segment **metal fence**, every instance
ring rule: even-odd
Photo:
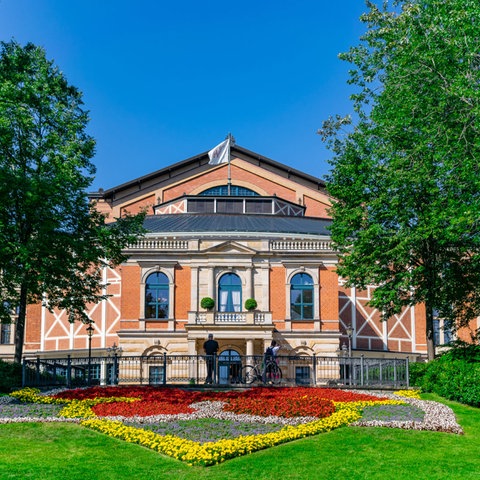
[[[263,356],[247,356],[233,355],[226,357],[218,356],[208,357],[204,355],[163,355],[157,356],[120,356],[81,358],[70,357],[50,359],[40,358],[23,360],[23,386],[50,387],[60,386],[70,388],[91,385],[199,385],[205,382],[207,375],[207,360],[213,361],[213,383],[219,386],[242,385],[242,368],[248,365],[256,365],[259,372],[263,367]],[[276,360],[282,372],[282,379],[279,385],[288,386],[302,385],[307,386],[374,387],[409,387],[409,359],[395,359],[355,357],[323,357],[315,356],[277,356]]]

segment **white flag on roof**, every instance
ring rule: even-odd
[[[216,165],[229,162],[230,150],[230,138],[228,138],[208,152],[209,159],[209,164]]]

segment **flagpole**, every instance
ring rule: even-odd
[[[235,144],[235,139],[231,133],[229,133],[226,138],[226,140],[229,140],[228,145],[228,170],[227,168],[228,174],[227,172],[228,177],[227,186],[227,191],[229,197],[231,195],[232,185],[232,170],[230,165],[232,158],[230,154],[231,149],[233,144],[234,146]]]

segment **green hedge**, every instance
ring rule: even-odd
[[[6,362],[0,359],[0,393],[9,393],[13,390],[17,388],[21,387],[22,379],[22,366],[16,363]]]
[[[465,359],[455,358],[455,355],[448,354],[428,363],[414,363],[410,365],[410,385],[419,387],[425,392],[432,392],[442,396],[442,397],[476,407],[480,407],[480,362],[473,361],[469,358]]]

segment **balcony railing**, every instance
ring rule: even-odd
[[[129,244],[128,249],[143,250],[187,250],[189,245],[187,240],[168,239],[150,238],[139,239],[136,243]]]
[[[333,252],[335,251],[332,246],[332,241],[328,240],[317,241],[315,240],[271,240],[270,243],[270,249],[273,251],[324,251]]]
[[[225,325],[272,325],[272,316],[271,312],[256,312],[249,311],[243,312],[222,312],[208,311],[206,312],[189,312],[188,318],[190,324]]]

